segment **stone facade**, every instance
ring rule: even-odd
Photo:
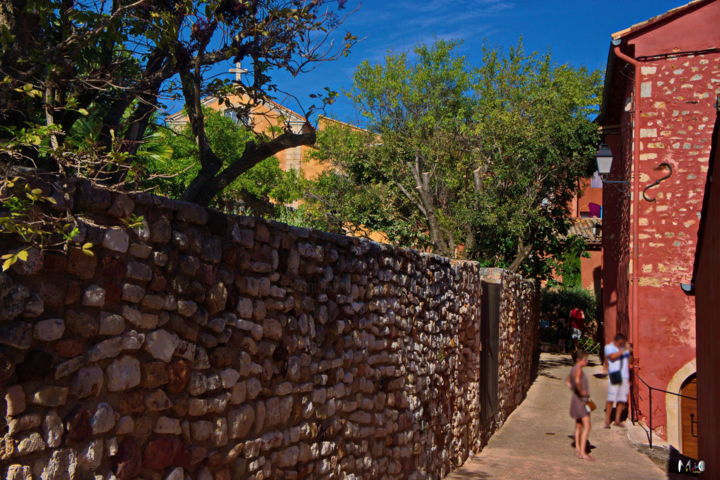
[[[680,419],[679,397],[650,391],[646,385],[676,393],[695,371],[696,342],[695,299],[682,291],[680,285],[691,281],[703,195],[708,175],[713,126],[717,116],[720,91],[720,34],[716,26],[720,21],[720,1],[714,0],[689,4],[614,35],[615,41],[609,59],[602,113],[600,117],[604,140],[611,148],[615,158],[609,180],[630,182],[628,186],[610,185],[604,189],[603,216],[603,302],[605,343],[609,343],[617,332],[625,334],[633,345],[633,418],[645,422],[658,434],[683,453],[682,428],[689,430],[694,420],[687,415]],[[638,65],[634,66],[618,56],[618,52],[631,56]]]
[[[133,196],[80,187],[75,198],[76,210],[89,211],[79,239],[95,243],[94,257],[72,250],[66,255],[33,252],[32,259],[0,277],[0,382],[5,426],[0,444],[3,478],[15,480],[107,479],[210,480],[321,478],[440,479],[480,447],[491,431],[480,432],[479,371],[482,280],[487,273],[480,266],[352,238],[295,228],[254,218],[228,216],[206,209],[145,194]],[[500,330],[498,426],[523,398],[534,377],[537,360],[537,296],[535,288],[508,272],[500,272],[503,287]],[[142,215],[142,227],[124,229],[122,217]]]

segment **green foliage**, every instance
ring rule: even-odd
[[[220,0],[201,1],[77,2],[30,0],[4,5],[0,17],[0,162],[58,172],[66,177],[81,176],[114,187],[125,185],[128,176],[133,177],[132,165],[143,165],[147,159],[159,163],[167,153],[157,141],[153,152],[144,146],[153,139],[155,112],[164,107],[162,99],[183,100],[196,150],[192,170],[196,174],[183,193],[183,199],[205,204],[246,171],[282,149],[313,143],[315,131],[310,124],[300,134],[282,122],[254,137],[254,147],[214,152],[208,141],[201,97],[214,94],[222,104],[241,115],[267,103],[279,90],[272,77],[280,71],[296,77],[318,62],[331,60],[346,55],[357,39],[349,33],[339,37],[334,32],[342,22],[336,10],[344,8],[345,1],[260,0],[251,2]],[[304,110],[306,117],[330,104],[337,94],[327,89],[315,94]],[[230,76],[216,74],[243,60],[248,71],[240,83]],[[233,140],[214,142],[230,147]]]
[[[585,314],[585,323],[584,336],[593,339],[597,336],[598,329],[600,324],[598,299],[591,291],[580,288],[546,289],[541,291],[541,324],[547,326],[540,331],[544,341],[554,341],[560,336],[567,335],[566,331],[568,327],[569,313],[573,308],[580,308]]]
[[[560,270],[560,274],[562,279],[562,284],[565,288],[574,289],[582,287],[581,270],[581,264],[580,255],[574,252],[567,252],[563,257],[563,259]]]
[[[596,297],[591,291],[580,288],[564,289],[543,289],[541,297],[541,316],[546,319],[550,320],[558,318],[569,318],[569,312],[574,308],[579,308],[584,311],[586,318],[586,322],[590,321],[594,321],[598,319],[598,303]]]
[[[11,179],[5,178],[0,180],[0,241],[11,240],[20,241],[22,246],[0,256],[3,272],[19,261],[27,261],[31,246],[41,249],[64,248],[74,243],[79,231],[76,220],[68,213],[57,207],[57,202],[49,191],[52,187],[47,185],[45,189],[32,185],[27,178],[15,177]],[[92,243],[87,242],[79,244],[81,252],[93,256]]]
[[[198,147],[192,136],[190,126],[185,126],[180,133],[169,130],[158,130],[146,145],[146,150],[155,151],[163,147],[167,149],[167,154],[148,156],[144,156],[144,166],[143,177],[149,179],[143,182],[143,186],[155,188],[158,193],[174,198],[180,198],[187,187],[198,174],[201,166],[197,163]],[[300,196],[298,172],[292,171],[286,172],[282,170],[276,157],[270,157],[257,164],[233,182],[215,199],[216,205],[225,206],[243,203],[249,199],[286,204],[295,201]],[[210,145],[221,160],[227,165],[238,155],[242,153],[248,142],[257,140],[257,135],[246,127],[238,125],[231,119],[215,111],[205,110],[206,130]]]
[[[486,265],[501,266],[542,278],[548,278],[566,251],[577,249],[578,239],[568,238],[568,203],[577,191],[577,180],[590,175],[597,134],[590,117],[597,107],[600,83],[600,73],[553,64],[549,55],[526,54],[520,44],[506,52],[485,48],[481,65],[475,69],[455,53],[456,43],[440,41],[431,46],[419,46],[412,59],[407,55],[388,55],[382,64],[363,63],[357,68],[350,96],[369,125],[369,133],[334,126],[318,134],[319,158],[336,168],[308,187],[309,199],[303,210],[317,223],[338,231],[350,223],[386,233],[394,243],[421,248],[430,247],[437,253],[474,259]]]

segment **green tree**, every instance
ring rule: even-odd
[[[407,55],[388,55],[382,65],[363,63],[356,71],[351,97],[366,120],[370,133],[329,129],[319,134],[319,157],[337,166],[323,181],[312,187],[306,210],[314,218],[339,219],[326,223],[342,224],[342,218],[387,233],[396,243],[418,247],[431,247],[437,254],[461,256],[539,276],[549,276],[553,258],[561,258],[564,250],[577,247],[578,239],[566,238],[568,224],[568,203],[576,192],[579,178],[588,177],[597,136],[590,118],[598,103],[600,74],[563,65],[554,65],[549,55],[525,54],[521,44],[505,53],[486,48],[481,65],[473,69],[464,57],[455,54],[456,43],[438,42],[432,46],[419,46],[412,59]]]
[[[144,145],[145,152],[154,153],[159,150],[164,154],[147,154],[141,175],[143,186],[155,187],[158,192],[173,198],[181,198],[201,168],[197,161],[198,147],[193,138],[191,127],[187,124],[180,133],[165,129],[158,130]],[[270,157],[257,164],[225,188],[213,201],[215,205],[229,211],[237,211],[239,206],[243,206],[246,212],[258,215],[271,213],[274,209],[272,203],[287,204],[299,199],[299,177],[296,171],[283,172],[276,157]],[[241,154],[246,145],[257,138],[258,134],[243,125],[238,125],[231,119],[215,111],[205,110],[206,130],[210,145],[225,165],[229,165],[237,155]]]
[[[315,143],[315,130],[309,122],[299,131],[288,123],[249,139],[230,159],[215,151],[208,134],[201,100],[204,95],[215,95],[224,103],[230,95],[238,95],[242,102],[231,105],[240,115],[272,98],[278,88],[271,78],[280,71],[297,76],[316,63],[345,55],[356,40],[350,33],[334,42],[340,20],[336,9],[344,7],[345,0],[209,0],[152,0],[100,2],[76,2],[64,0],[0,0],[0,14],[0,161],[59,171],[67,176],[83,175],[115,185],[125,180],[130,166],[148,158],[138,154],[153,128],[152,120],[165,99],[182,99],[195,145],[195,176],[186,186],[182,198],[205,205],[241,175],[265,159],[286,148]],[[85,150],[77,155],[77,145],[67,140],[83,119],[91,120],[92,138],[81,143]],[[243,62],[249,72],[240,82],[219,77],[216,73],[233,62]],[[333,99],[330,93],[305,110],[306,117]],[[80,159],[84,168],[76,168]]]

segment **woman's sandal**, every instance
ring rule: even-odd
[[[590,461],[595,461],[595,459],[592,455],[588,454],[580,457],[582,459]]]

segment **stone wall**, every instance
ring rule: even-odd
[[[0,384],[5,422],[0,447],[4,479],[114,479],[220,480],[317,478],[396,479],[441,478],[481,447],[479,373],[482,269],[477,265],[336,235],[300,229],[252,218],[228,216],[206,209],[145,194],[132,196],[81,187],[75,197],[75,210],[86,212],[80,240],[95,243],[94,257],[75,249],[65,254],[31,254],[30,259],[0,277]],[[504,271],[500,333],[500,424],[524,396],[534,376],[537,357],[537,314],[535,289]],[[122,226],[131,214],[143,216],[143,226],[131,230]]]

